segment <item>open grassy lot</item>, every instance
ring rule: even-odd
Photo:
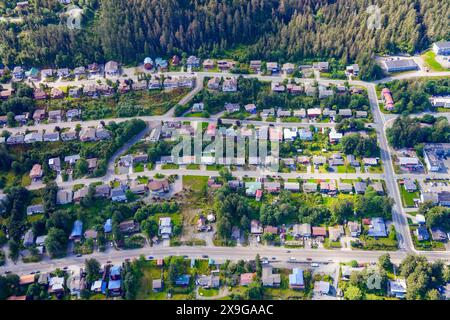
[[[203,190],[207,185],[208,177],[204,176],[192,176],[186,175],[188,176],[183,176],[182,180],[183,182],[183,187],[188,188],[194,191],[199,192]]]
[[[186,167],[186,169],[191,170],[198,170],[200,169],[200,165],[198,164],[188,164]]]
[[[403,185],[399,185],[399,186],[401,193],[402,203],[404,207],[414,207],[414,199],[418,199],[420,197],[420,193],[419,191],[413,192],[409,192],[405,189]]]
[[[442,71],[448,71],[448,70],[440,65],[436,60],[436,53],[432,51],[429,51],[422,55],[422,57],[426,65],[433,71],[441,72]]]
[[[163,169],[167,170],[174,169],[178,169],[179,167],[179,165],[171,163],[167,163],[169,164],[164,164],[160,167]]]

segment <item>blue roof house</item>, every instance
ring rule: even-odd
[[[290,288],[299,290],[304,289],[304,283],[303,270],[298,268],[294,268],[293,271],[293,273],[289,275],[289,286]]]
[[[112,266],[110,270],[110,279],[113,280],[119,280],[121,277],[121,267],[117,265],[113,266]]]
[[[387,232],[385,223],[383,219],[384,218],[378,217],[374,218],[372,218],[371,223],[370,229],[368,231],[368,235],[374,237],[387,237]]]
[[[185,274],[177,277],[175,281],[175,284],[179,286],[188,286],[190,281],[190,275]]]
[[[167,60],[163,59],[159,57],[155,59],[155,65],[157,68],[166,69],[168,67],[168,63]]]
[[[83,224],[82,221],[78,220],[77,219],[74,223],[72,231],[70,235],[69,239],[72,240],[80,239],[82,235]]]
[[[109,233],[112,232],[112,219],[107,219],[104,226],[104,231],[105,233]]]

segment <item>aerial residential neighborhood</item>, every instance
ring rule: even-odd
[[[244,300],[449,300],[450,296],[450,51],[447,25],[429,18],[418,20],[427,37],[421,42],[390,20],[395,36],[381,28],[381,37],[357,31],[347,22],[345,32],[354,33],[352,42],[336,34],[338,46],[333,52],[313,38],[314,34],[330,40],[329,28],[339,29],[328,10],[340,10],[348,21],[362,9],[354,5],[321,4],[264,2],[190,1],[178,6],[168,0],[150,4],[146,1],[104,0],[89,4],[78,1],[56,1],[41,12],[35,1],[0,1],[0,300]],[[73,5],[83,12],[80,28],[92,26],[92,34],[78,35],[60,16]],[[416,6],[394,8],[403,14],[419,14]],[[430,1],[428,11],[437,17],[440,1]],[[164,15],[186,15],[178,26]],[[363,54],[362,42],[379,48]],[[390,4],[382,4],[382,10],[393,10]],[[34,31],[29,20],[38,18]],[[413,45],[395,38],[412,39]]]

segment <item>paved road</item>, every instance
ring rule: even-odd
[[[204,255],[208,255],[209,257],[221,262],[228,259],[235,261],[241,259],[253,259],[258,253],[262,256],[271,258],[274,257],[281,261],[288,261],[290,257],[295,257],[297,262],[306,262],[308,258],[316,262],[326,262],[330,261],[337,262],[356,260],[363,263],[368,262],[376,262],[379,256],[385,253],[384,251],[352,251],[317,249],[287,249],[279,247],[230,247],[196,246],[164,247],[159,246],[157,247],[149,247],[133,250],[114,251],[107,253],[94,252],[93,254],[81,257],[70,256],[65,258],[34,263],[26,263],[19,262],[15,265],[9,262],[7,265],[0,267],[0,274],[7,270],[11,270],[19,274],[26,274],[38,270],[42,272],[50,271],[72,265],[83,265],[85,258],[95,258],[102,264],[110,261],[113,263],[121,263],[126,259],[132,259],[144,255],[145,257],[152,256],[155,258],[160,258],[172,255],[176,255],[180,256],[185,255],[191,258],[200,258]],[[439,252],[429,252],[426,257],[432,261],[440,259],[447,263],[449,256]],[[398,263],[405,258],[407,253],[404,251],[400,250],[395,252],[389,252],[394,263]]]

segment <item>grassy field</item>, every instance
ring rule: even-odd
[[[199,295],[206,297],[213,297],[218,295],[219,291],[218,289],[214,289],[214,288],[209,289],[199,288],[198,291]]]
[[[136,298],[138,300],[149,300],[147,299],[156,300],[163,299],[167,296],[164,292],[158,293],[153,292],[152,285],[153,280],[157,279],[161,279],[162,269],[156,266],[155,261],[147,261],[142,269],[143,275],[140,280],[139,287]]]
[[[191,170],[198,170],[200,169],[200,165],[198,164],[188,164],[186,167],[186,169]]]
[[[183,182],[183,187],[189,188],[190,189],[194,191],[200,192],[205,186],[207,186],[208,177],[206,176],[192,176],[186,175],[188,176],[183,176],[182,180]]]
[[[436,60],[436,56],[435,52],[431,51],[429,51],[422,55],[422,57],[426,65],[433,71],[438,71],[436,72],[444,71],[448,71],[447,69],[442,67]]]
[[[179,165],[171,163],[166,163],[168,164],[163,164],[161,167],[161,169],[169,170],[172,169],[178,169],[179,167]]]
[[[414,199],[418,199],[420,197],[420,193],[419,191],[413,192],[407,192],[403,185],[399,185],[401,193],[403,207],[414,207]]]

